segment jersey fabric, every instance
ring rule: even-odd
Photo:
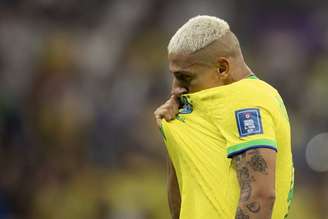
[[[292,161],[290,127],[286,110],[279,94],[275,89],[265,82],[252,76],[228,85],[208,89],[181,96],[183,106],[175,120],[167,122],[163,119],[161,128],[170,158],[176,171],[181,197],[180,219],[234,219],[240,195],[240,190],[236,172],[232,165],[232,156],[253,148],[267,148],[277,151],[276,162],[276,180],[275,184],[276,198],[272,218],[279,219],[286,217],[292,196],[294,174]]]

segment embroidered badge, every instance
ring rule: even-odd
[[[193,110],[191,103],[189,102],[186,96],[182,96],[180,99],[182,107],[179,110],[179,114],[190,114]]]
[[[238,129],[240,137],[243,137],[256,134],[260,134],[263,133],[262,123],[261,121],[261,117],[259,109],[254,108],[250,108],[248,109],[244,109],[236,111],[235,114],[237,122]]]

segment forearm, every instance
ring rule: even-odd
[[[171,162],[169,162],[168,190],[168,199],[170,211],[172,218],[173,219],[179,219],[181,203],[181,200],[179,188],[175,171],[173,166]]]
[[[176,195],[176,193],[171,192],[173,191],[169,191],[168,198],[169,203],[169,207],[172,219],[179,219],[180,212],[180,208],[181,204],[180,197]]]
[[[272,212],[274,204],[275,199],[274,196],[269,196],[267,197],[251,197],[250,196],[249,201],[246,201],[240,200],[239,203],[236,213],[236,219],[271,219],[272,216]]]

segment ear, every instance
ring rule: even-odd
[[[229,77],[230,71],[229,73],[230,67],[230,63],[228,59],[224,57],[220,57],[217,61],[218,69],[217,67],[218,78],[219,76],[221,80],[225,80]]]

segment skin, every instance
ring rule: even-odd
[[[173,85],[171,95],[167,101],[158,108],[156,110],[154,113],[157,125],[160,127],[161,123],[161,120],[164,119],[167,121],[173,120],[175,117],[177,115],[179,106],[178,99],[181,95],[182,94],[187,92],[187,89],[182,87],[178,87]]]
[[[181,198],[178,184],[175,170],[173,165],[171,161],[169,161],[168,164],[168,171],[169,169],[168,176],[169,174],[168,183],[168,195],[169,207],[172,219],[179,219],[180,210],[181,202]]]
[[[232,32],[228,32],[219,40],[215,41],[206,47],[193,53],[185,54],[187,53],[169,54],[168,57],[170,71],[173,77],[171,97],[154,112],[157,123],[159,127],[162,119],[169,121],[175,118],[178,112],[179,104],[178,99],[181,94],[186,93],[191,93],[214,87],[223,86],[240,80],[251,74],[251,71],[245,62],[236,37]],[[261,148],[261,149],[248,150],[232,158],[240,186],[240,198],[238,206],[236,210],[235,219],[270,219],[272,215],[272,211],[275,198],[275,166],[276,154],[273,150]],[[175,171],[171,162],[169,160],[169,178],[168,187],[169,205],[171,213],[173,219],[178,219],[180,211],[181,199]]]
[[[240,187],[240,199],[235,218],[238,219],[250,218],[267,219],[271,218],[275,199],[275,170],[276,152],[272,150],[264,148],[260,148],[258,149],[252,149],[233,157],[233,164],[236,171]]]

